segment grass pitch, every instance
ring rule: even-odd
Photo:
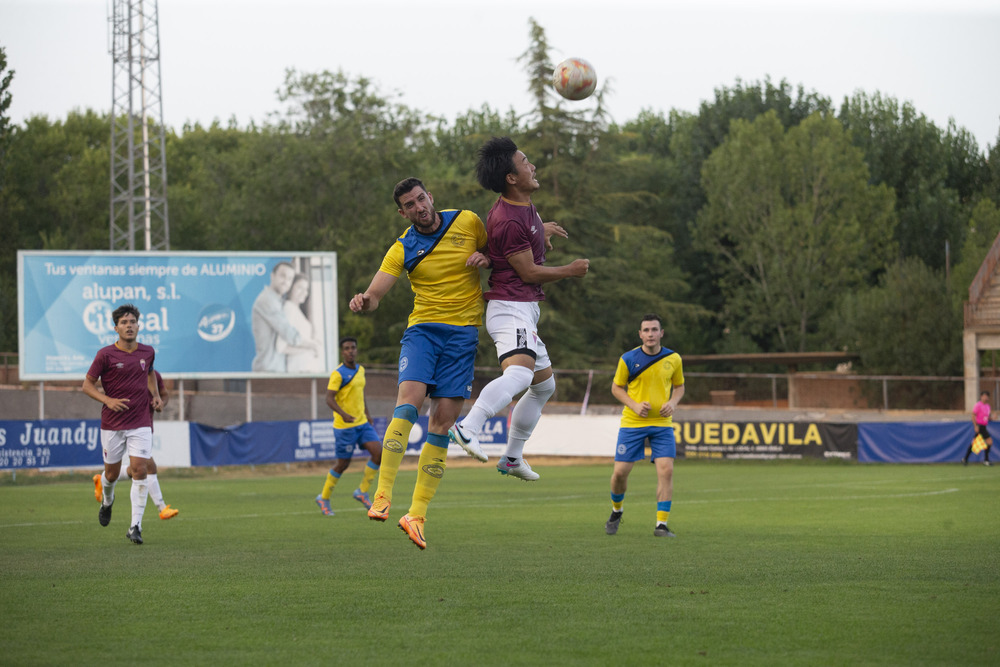
[[[998,575],[1000,471],[983,466],[680,461],[676,465],[672,538],[653,538],[655,477],[653,466],[637,464],[630,481],[622,527],[615,537],[605,535],[611,465],[535,466],[543,479],[533,484],[499,477],[491,465],[449,469],[429,512],[426,551],[419,551],[394,524],[407,509],[416,473],[401,471],[389,523],[372,522],[350,494],[360,478],[360,464],[347,471],[331,498],[336,517],[324,517],[313,502],[324,477],[266,474],[252,476],[160,474],[164,495],[181,515],[164,522],[147,506],[141,547],[127,542],[129,482],[120,482],[111,526],[100,528],[89,476],[42,484],[0,485],[0,660],[5,664],[154,664],[685,665],[999,664],[1000,644],[993,629],[1000,606]]]

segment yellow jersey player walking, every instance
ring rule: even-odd
[[[406,271],[414,294],[414,306],[401,342],[396,406],[382,442],[382,461],[378,485],[367,516],[376,521],[387,521],[394,484],[412,430],[426,395],[432,399],[427,438],[421,449],[416,482],[409,511],[399,520],[399,526],[420,549],[426,548],[424,525],[428,506],[445,472],[449,432],[471,392],[479,328],[484,310],[478,268],[490,266],[483,252],[487,242],[485,226],[475,213],[459,210],[435,210],[433,198],[418,178],[407,178],[396,185],[393,195],[400,214],[412,223],[390,248],[366,291],[355,295],[348,304],[354,313],[374,311],[400,275]]]
[[[681,356],[675,352],[660,345],[663,336],[662,321],[658,315],[649,314],[642,317],[639,334],[643,344],[620,356],[612,386],[612,395],[624,405],[621,419],[611,483],[612,514],[606,524],[606,533],[611,536],[617,533],[623,514],[623,505],[629,475],[635,462],[644,459],[645,439],[650,439],[651,459],[655,464],[658,477],[655,537],[676,537],[667,525],[671,509],[673,468],[676,450],[673,426],[673,414],[685,391]]]
[[[343,337],[340,342],[340,348],[342,364],[332,372],[328,383],[326,402],[334,414],[335,452],[336,460],[329,471],[320,495],[316,497],[315,501],[324,515],[334,516],[330,503],[331,494],[342,475],[350,465],[355,446],[358,445],[369,452],[370,458],[365,468],[360,486],[353,492],[353,498],[368,508],[372,507],[368,491],[378,471],[381,459],[381,444],[372,422],[365,398],[366,377],[364,367],[357,363],[357,340],[353,337]]]

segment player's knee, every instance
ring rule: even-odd
[[[393,418],[404,419],[412,424],[417,422],[418,416],[417,408],[411,404],[405,404],[395,407],[393,414]]]
[[[514,365],[510,365],[503,371],[503,376],[515,386],[511,386],[512,394],[516,396],[520,392],[531,387],[531,383],[535,373],[530,369],[523,366]]]
[[[529,389],[539,400],[546,401],[553,395],[556,387],[556,384],[553,376],[551,376],[546,379],[536,384],[531,385]]]

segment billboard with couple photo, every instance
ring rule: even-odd
[[[110,313],[122,303],[132,303],[141,311],[138,341],[156,348],[156,367],[164,377],[176,379],[286,377],[326,377],[338,361],[337,254],[314,252],[98,252],[18,251],[19,366],[21,379],[31,381],[83,379],[97,351],[117,339]]]

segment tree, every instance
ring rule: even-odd
[[[708,199],[693,232],[696,246],[717,257],[723,270],[721,289],[726,299],[724,315],[727,327],[755,338],[764,350],[803,351],[818,343],[815,335],[821,320],[842,293],[857,288],[880,269],[892,251],[891,236],[893,229],[892,194],[885,186],[868,186],[868,174],[859,150],[851,147],[843,127],[831,116],[816,113],[786,133],[776,113],[771,110],[752,122],[737,120],[732,123],[729,136],[704,164],[702,183]]]
[[[830,319],[832,327],[838,330],[842,347],[860,354],[859,366],[865,373],[880,374],[951,376],[960,374],[962,366],[961,312],[949,297],[946,282],[941,272],[929,268],[917,258],[908,258],[891,266],[881,278],[877,286],[845,294]]]

